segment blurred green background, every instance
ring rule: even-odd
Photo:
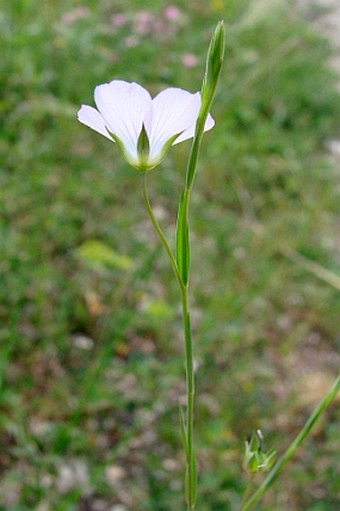
[[[237,511],[247,478],[242,468],[243,443],[255,427],[263,429],[266,449],[273,445],[282,453],[335,378],[338,362],[340,292],[335,286],[340,270],[339,216],[340,192],[339,171],[324,147],[327,141],[339,135],[340,102],[335,72],[329,69],[330,44],[310,23],[316,11],[302,12],[293,1],[219,0],[189,2],[92,0],[2,0],[0,15],[1,42],[0,233],[0,509],[16,511],[166,511],[185,508],[182,495],[183,463],[177,405],[184,395],[183,349],[178,291],[168,263],[146,217],[142,203],[140,175],[126,164],[112,143],[75,121],[80,103],[93,104],[94,86],[117,78],[139,82],[154,94],[170,85],[199,91],[208,43],[217,20],[225,19],[227,40],[226,59],[213,109],[216,127],[205,136],[191,211],[193,255],[192,298],[197,384],[196,436],[199,468],[199,511]],[[335,511],[339,499],[337,416],[333,405],[258,509],[266,511]],[[159,218],[171,240],[190,142],[173,147],[163,164],[150,174],[150,193]],[[321,269],[329,270],[327,283],[314,274]]]

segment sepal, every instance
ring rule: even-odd
[[[273,447],[266,452],[263,451],[263,436],[261,430],[256,430],[252,435],[249,440],[245,441],[245,448],[243,465],[246,471],[252,474],[257,473],[261,471],[265,471],[269,470],[272,466],[275,460],[276,455],[276,451]]]

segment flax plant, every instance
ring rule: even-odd
[[[193,94],[178,88],[169,88],[161,92],[153,99],[145,89],[138,84],[117,80],[97,86],[94,93],[97,109],[83,104],[78,113],[79,121],[101,134],[116,144],[126,161],[141,172],[143,197],[147,213],[168,257],[178,285],[181,298],[184,336],[186,379],[186,405],[185,410],[180,404],[180,424],[186,463],[185,474],[185,492],[187,511],[196,510],[197,477],[194,432],[195,379],[193,357],[194,349],[190,321],[190,236],[189,213],[191,195],[196,173],[202,139],[204,132],[211,129],[215,123],[209,112],[212,104],[220,73],[224,55],[225,35],[223,22],[219,22],[213,34],[207,56],[205,72],[200,92]],[[186,170],[184,187],[180,199],[177,216],[175,252],[171,247],[155,215],[150,202],[148,190],[148,172],[160,163],[171,146],[191,138],[193,139]],[[271,449],[265,454],[262,449],[262,435],[259,431],[246,446],[245,467],[253,474],[262,470],[271,470],[258,489],[252,495],[249,486],[242,501],[240,511],[251,511],[259,501],[311,430],[315,422],[334,398],[339,389],[340,378],[314,411],[301,431],[278,461],[274,464],[275,451]]]

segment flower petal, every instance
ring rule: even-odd
[[[106,137],[112,141],[113,141],[112,137],[109,134],[106,127],[105,122],[103,118],[99,112],[94,108],[90,106],[86,105],[82,105],[77,114],[77,117],[80,122]]]
[[[195,122],[190,128],[186,130],[174,141],[172,145],[175,145],[188,139],[193,137],[195,132]],[[205,124],[204,128],[204,132],[205,132],[213,128],[215,124],[214,120],[210,114],[208,114]]]
[[[151,96],[144,88],[135,83],[130,83],[119,80],[114,80],[109,83],[97,86],[94,95],[96,104],[98,109],[110,131],[114,135],[118,137],[122,143],[128,159],[133,163],[138,162],[137,144],[138,138],[141,131],[144,118],[151,105]]]
[[[161,92],[153,99],[151,107],[145,119],[145,125],[150,144],[150,159],[151,161],[161,157],[163,147],[166,142],[177,134],[178,135],[195,126],[201,103],[199,93],[193,94],[180,88],[168,88]]]

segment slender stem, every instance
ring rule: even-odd
[[[193,511],[195,506],[196,490],[196,465],[193,441],[194,407],[194,379],[193,346],[191,334],[188,285],[183,283],[176,261],[170,246],[153,212],[149,199],[147,184],[147,173],[143,173],[143,195],[145,206],[153,226],[167,254],[176,277],[181,292],[183,321],[185,345],[186,371],[187,399],[186,441],[186,481],[187,507],[188,511]]]
[[[242,507],[247,501],[251,492],[254,482],[254,474],[250,474],[248,477],[248,479],[244,494],[243,495],[241,503],[241,510],[242,508]]]
[[[194,447],[193,442],[194,412],[194,403],[195,389],[194,374],[193,351],[193,346],[191,333],[188,292],[188,288],[186,285],[182,290],[182,299],[183,321],[185,340],[186,372],[187,398],[187,428],[186,432],[187,438],[187,446],[186,459],[187,467],[186,471],[187,483],[187,507],[188,511],[193,511],[195,507],[196,493],[196,464]]]
[[[149,199],[147,183],[147,178],[148,172],[143,172],[143,197],[146,209],[151,221],[154,228],[167,254],[176,277],[178,283],[183,293],[184,285],[181,278],[176,261],[170,246],[156,218],[153,212]]]
[[[168,256],[181,291],[185,343],[187,399],[187,411],[186,424],[184,424],[183,415],[181,411],[181,421],[186,459],[186,489],[187,511],[194,511],[196,498],[196,462],[193,441],[194,407],[194,383],[193,346],[191,334],[189,303],[190,250],[189,206],[191,192],[196,172],[199,153],[206,121],[213,99],[224,56],[224,24],[221,20],[217,25],[211,40],[206,61],[206,68],[201,90],[201,106],[196,123],[194,136],[186,171],[185,185],[178,212],[176,235],[176,259],[159,224],[153,213],[148,196],[147,183],[147,171],[143,175],[143,195],[146,208],[154,228]]]
[[[340,388],[340,373],[333,386],[327,394],[314,410],[300,432],[274,466],[266,478],[258,489],[246,503],[241,507],[241,511],[251,511],[262,497],[269,487],[274,481],[277,478],[285,464],[293,457],[294,453],[311,431],[316,421],[329,405],[336,396]]]

